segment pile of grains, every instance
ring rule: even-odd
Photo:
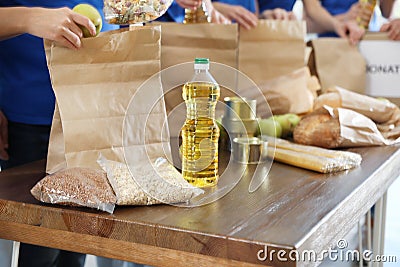
[[[105,0],[104,3],[104,10],[105,18],[109,23],[114,24],[118,24],[122,25],[127,24],[132,24],[146,22],[151,21],[156,19],[160,16],[164,14],[172,2],[172,0]]]
[[[107,176],[112,187],[117,197],[117,205],[150,205],[162,203],[167,203],[167,204],[188,202],[192,198],[205,192],[201,189],[193,186],[186,182],[178,171],[164,158],[155,159],[152,164],[144,163],[130,168],[125,164],[100,158],[98,161],[100,165],[107,172]]]
[[[113,213],[116,201],[116,197],[107,179],[105,171],[86,168],[68,168],[49,175],[48,175],[38,182],[31,190],[31,194],[40,201],[47,203],[75,206],[81,206],[94,208],[111,213]]]

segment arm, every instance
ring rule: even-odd
[[[0,111],[0,159],[4,160],[8,160],[9,157],[7,152],[6,150],[8,147],[8,123],[7,119],[1,110]]]
[[[380,30],[382,32],[388,32],[388,37],[393,40],[400,40],[400,18],[396,19],[394,19],[390,21],[390,22],[383,25],[382,26]]]
[[[357,43],[362,37],[365,31],[356,25],[356,21],[352,20],[342,22],[338,19],[334,17],[324,8],[323,8],[318,0],[303,0],[305,11],[306,12],[307,28],[308,32],[322,33],[325,32],[336,32],[337,35],[343,38],[349,38],[349,41],[353,44]]]
[[[81,46],[80,38],[83,36],[82,31],[77,24],[84,26],[90,31],[92,35],[96,35],[96,29],[92,22],[86,17],[76,13],[68,8],[51,9],[35,7],[30,8],[26,7],[8,7],[6,8],[0,8],[0,40],[19,35],[24,33],[28,33],[38,37],[55,41],[60,44],[69,48],[76,49]]]
[[[217,10],[227,18],[232,21],[235,21],[242,26],[247,29],[251,29],[257,25],[258,19],[256,15],[250,11],[243,7],[238,5],[233,5],[217,2],[213,2],[213,5],[215,8]]]
[[[361,6],[359,2],[357,2],[353,4],[347,12],[336,15],[335,14],[335,18],[336,18],[343,22],[345,21],[352,20],[356,20],[358,15],[359,14],[361,10]]]
[[[321,6],[320,2],[317,0],[303,0],[304,7],[307,23],[307,30],[310,32],[320,33],[327,32],[336,31],[339,27],[340,24],[338,20],[333,17],[325,8]],[[338,35],[341,36],[340,30]]]
[[[395,0],[381,0],[380,3],[380,8],[384,17],[389,18],[391,14],[392,10]]]

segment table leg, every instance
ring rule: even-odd
[[[373,228],[373,258],[380,254],[380,256],[384,255],[384,241],[386,217],[386,209],[387,191],[377,202],[375,205],[374,223]],[[381,267],[383,266],[383,262],[373,262],[373,266],[376,267]]]
[[[11,263],[11,267],[18,267],[19,250],[20,248],[20,242],[14,241],[13,242],[12,256]]]
[[[371,208],[367,213],[367,249],[370,251],[372,251],[372,235],[371,218]],[[371,261],[368,261],[368,267],[372,267],[372,265]]]
[[[363,248],[363,244],[362,239],[363,239],[362,230],[363,226],[362,219],[360,219],[358,223],[358,239],[359,251],[360,255],[362,255]],[[361,256],[359,258],[359,267],[363,267],[363,257]]]

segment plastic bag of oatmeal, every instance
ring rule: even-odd
[[[101,156],[98,160],[99,165],[106,171],[108,179],[117,197],[117,205],[150,205],[163,203],[168,204],[188,202],[191,199],[203,193],[202,189],[193,186],[186,182],[178,170],[164,158],[160,157],[148,163],[138,164],[135,166],[129,166],[123,163],[108,160]]]

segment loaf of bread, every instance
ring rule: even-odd
[[[293,138],[296,143],[307,145],[310,145],[327,148],[335,148],[340,146],[341,142],[340,126],[339,119],[320,109],[303,117],[299,123],[295,128],[293,134]]]

